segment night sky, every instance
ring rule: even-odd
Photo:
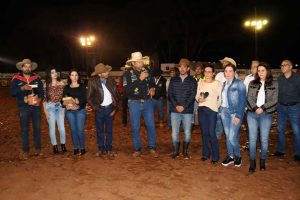
[[[258,32],[258,51],[259,59],[270,63],[274,68],[278,68],[281,60],[290,59],[296,63],[300,64],[299,50],[300,40],[300,14],[299,7],[292,1],[240,1],[226,0],[222,1],[212,0],[203,1],[175,0],[158,0],[144,1],[140,0],[80,1],[75,0],[69,1],[60,0],[36,1],[22,1],[10,0],[9,3],[2,3],[1,7],[0,72],[16,71],[15,63],[28,57],[39,64],[39,70],[43,70],[50,66],[55,66],[61,70],[67,70],[73,67],[84,69],[86,52],[95,57],[96,61],[111,65],[115,70],[119,70],[133,51],[140,51],[145,55],[159,59],[160,63],[178,63],[180,58],[185,57],[191,60],[210,61],[217,61],[225,56],[232,57],[239,63],[249,64],[254,57],[254,31],[245,28],[243,24],[245,20],[254,16],[254,7],[258,16],[269,18],[269,23],[263,30]],[[83,34],[93,34],[97,39],[94,46],[87,50],[80,45],[79,38]]]

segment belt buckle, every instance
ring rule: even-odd
[[[140,102],[143,103],[146,101],[144,99],[140,99]]]

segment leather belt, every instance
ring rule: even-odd
[[[145,99],[129,99],[129,101],[140,103],[143,103],[147,100]]]
[[[106,106],[101,106],[100,104],[100,108],[107,108],[111,107],[112,104],[110,104]]]

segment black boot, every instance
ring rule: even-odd
[[[190,143],[188,142],[184,142],[183,145],[183,155],[184,159],[189,159],[190,157],[188,152],[188,148]]]
[[[78,155],[79,153],[79,149],[74,149],[73,152],[74,155]]]
[[[67,150],[65,144],[61,144],[61,148],[63,153],[67,152]]]
[[[80,149],[80,155],[84,155],[86,153],[85,149]]]
[[[176,159],[179,155],[180,142],[176,143],[173,143],[173,148],[172,159]]]
[[[53,152],[54,154],[58,154],[58,146],[57,145],[53,145]]]
[[[256,160],[250,160],[250,164],[249,171],[251,173],[255,172],[256,166]]]
[[[265,159],[260,159],[260,170],[266,170],[265,163]]]

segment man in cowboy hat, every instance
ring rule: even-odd
[[[179,156],[180,140],[179,133],[180,135],[180,127],[181,121],[184,129],[183,156],[185,160],[190,158],[188,151],[191,136],[192,120],[194,108],[194,101],[196,94],[197,87],[197,83],[195,79],[191,76],[189,74],[190,67],[189,64],[190,63],[188,59],[182,58],[179,63],[179,75],[172,78],[169,85],[168,92],[168,97],[170,101],[171,118],[172,130],[172,137],[173,149],[172,158],[175,159]]]
[[[217,115],[216,130],[215,128],[216,132],[217,138],[220,139],[223,132],[223,125],[222,125],[220,113]],[[226,65],[231,64],[235,66],[233,67],[236,67],[236,63],[235,60],[229,57],[224,57],[223,59],[219,60],[221,62],[223,69]],[[222,83],[224,83],[226,80],[225,76],[223,71],[221,71],[215,76],[215,80],[217,80],[221,82]],[[235,77],[238,78],[238,75],[235,71]]]
[[[156,132],[155,127],[153,106],[152,97],[155,93],[155,83],[153,77],[149,68],[144,68],[144,61],[145,57],[143,57],[141,52],[135,52],[131,54],[131,58],[126,63],[132,63],[133,66],[126,71],[123,76],[124,79],[123,82],[128,98],[128,102],[130,117],[130,121],[132,132],[133,141],[134,147],[134,151],[133,156],[138,158],[141,154],[140,125],[140,118],[142,114],[147,128],[148,136],[148,147],[151,153],[154,157],[158,157],[156,150]]]
[[[109,73],[113,67],[101,63],[95,66],[95,71],[90,75],[93,76],[89,79],[88,84],[87,101],[92,107],[95,112],[95,121],[97,132],[98,153],[97,154],[98,156],[104,158],[113,159],[114,157],[112,150],[112,141],[113,121],[113,117],[116,111],[118,103],[116,83],[112,77],[109,77]],[[104,129],[106,133],[106,138],[104,135]]]
[[[33,132],[34,144],[36,150],[35,155],[42,155],[41,150],[41,132],[40,128],[41,112],[40,103],[44,96],[43,85],[39,75],[32,73],[37,67],[37,63],[33,62],[29,59],[24,59],[16,64],[17,69],[21,71],[20,73],[13,76],[10,86],[10,94],[16,97],[19,110],[19,114],[21,125],[22,141],[23,147],[23,151],[20,155],[20,159],[28,159],[29,151],[29,123],[32,119]]]
[[[122,121],[123,127],[126,127],[127,125],[127,120],[128,102],[128,98],[125,91],[123,84],[123,75],[119,77],[118,85],[117,87],[119,96],[121,97],[122,103]],[[130,68],[131,68],[131,65],[127,64],[125,64],[125,66],[120,68],[123,72],[123,73]]]

